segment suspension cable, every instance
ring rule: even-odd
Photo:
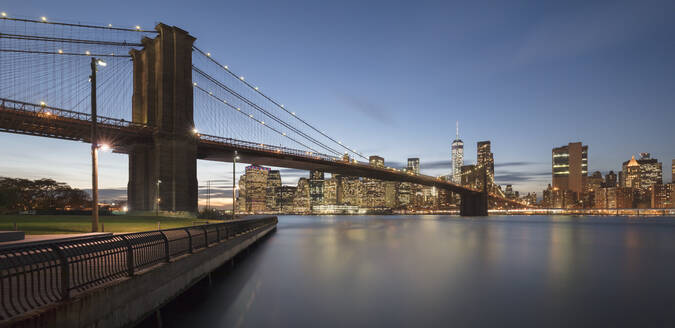
[[[258,88],[252,85],[233,72],[225,65],[223,65],[213,58],[210,54],[203,51],[197,47],[193,45],[193,49],[204,56],[219,67],[223,69],[228,73],[266,99],[282,110],[291,115],[310,128],[348,151],[357,155],[362,158],[367,159],[366,157],[352,149],[344,145],[340,142],[329,136],[312,125],[292,112],[285,108],[284,106],[265,94],[261,92]]]

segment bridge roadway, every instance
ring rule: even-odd
[[[316,170],[338,174],[371,178],[388,181],[407,182],[444,189],[462,195],[478,195],[480,191],[472,188],[461,186],[439,178],[425,175],[415,175],[391,168],[374,167],[366,163],[346,161],[341,158],[301,150],[203,134],[194,134],[191,130],[185,133],[193,134],[198,140],[198,159],[227,162],[232,162],[234,150],[240,157],[239,162],[253,164],[307,170]],[[77,112],[46,106],[0,98],[0,132],[6,132],[86,142],[91,142],[91,114]],[[152,127],[119,119],[97,116],[99,138],[110,146],[115,152],[128,153],[127,145],[153,138],[158,131]],[[518,207],[525,207],[522,203],[489,193],[490,199]]]

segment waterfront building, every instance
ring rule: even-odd
[[[655,184],[662,184],[663,182],[662,163],[658,162],[658,160],[651,157],[649,153],[641,153],[640,159],[636,160],[634,155],[631,160],[624,162],[622,166],[622,171],[625,178],[624,186],[638,189],[643,193],[647,193],[650,187]]]
[[[347,176],[341,177],[342,193],[342,200],[341,204],[358,206],[361,195],[362,187],[362,183],[359,177]]]
[[[452,181],[457,184],[461,184],[462,167],[464,164],[464,143],[459,137],[458,123],[457,121],[456,137],[451,146],[452,175]]]
[[[326,179],[324,183],[323,203],[321,204],[328,205],[333,205],[338,204],[338,181],[335,177],[331,177],[330,179]]]
[[[480,171],[481,188],[483,184],[483,175],[486,175],[487,181],[488,190],[492,190],[494,182],[494,159],[493,154],[491,151],[491,141],[481,141],[477,143],[477,156],[476,169]]]
[[[568,190],[575,193],[578,198],[585,189],[588,172],[588,146],[584,146],[581,142],[575,142],[564,146],[552,149],[552,181],[554,189],[563,190]]]
[[[384,158],[379,156],[373,155],[369,157],[369,163],[371,166],[378,167],[384,167]]]
[[[624,186],[630,188],[636,188],[636,189],[640,187],[640,165],[633,155],[630,161],[624,162],[622,170],[624,178]]]
[[[311,170],[310,173],[309,184],[309,188],[310,206],[320,205],[323,204],[324,190],[324,172],[316,170]]]
[[[511,184],[507,184],[505,188],[505,189],[504,193],[506,198],[515,198],[515,193],[514,195],[513,189]]]
[[[408,158],[407,161],[407,168],[406,166],[407,172],[411,172],[416,175],[419,175],[420,173],[420,162],[419,158]]]
[[[397,196],[397,201],[398,207],[402,208],[406,208],[410,206],[412,202],[413,195],[412,194],[412,184],[408,182],[402,182],[398,185]]]
[[[267,181],[266,198],[266,205],[268,210],[274,211],[278,210],[279,204],[279,189],[277,188],[281,186],[281,176],[279,170],[270,170]]]
[[[673,196],[675,196],[675,184],[672,183],[668,184],[655,184],[650,187],[651,201],[651,208],[675,208],[675,205]]]
[[[276,188],[279,196],[278,201],[278,211],[282,213],[289,212],[294,212],[295,206],[294,202],[297,194],[298,187],[294,186],[278,186]]]
[[[397,195],[396,195],[398,187],[399,182],[387,181],[386,181],[382,183],[384,183],[384,187],[385,195],[384,194],[385,202],[385,207],[390,208],[396,208],[397,206]]]
[[[617,175],[612,171],[611,171],[607,174],[606,174],[604,183],[604,187],[608,187],[609,188],[618,186],[617,185]]]
[[[385,191],[384,182],[380,180],[368,178],[363,178],[363,196],[360,203],[360,207],[371,208],[381,208],[385,206]]]
[[[293,203],[294,211],[298,213],[309,213],[311,208],[310,205],[310,193],[309,180],[306,178],[300,178],[298,182],[295,197]]]
[[[634,208],[634,197],[635,191],[633,188],[623,187],[611,187],[609,188],[601,188],[595,191],[594,195],[595,201],[595,208],[609,209]]]
[[[267,182],[270,169],[265,167],[253,165],[249,165],[245,169],[244,187],[245,193],[245,212],[256,213],[264,212],[266,210]]]

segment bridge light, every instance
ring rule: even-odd
[[[63,54],[63,50],[62,49],[58,49],[58,53],[61,54]]]
[[[108,27],[112,27],[112,24],[108,24]]]
[[[46,107],[46,103],[44,101],[40,101],[40,105],[44,107],[45,105]]]
[[[135,28],[137,30],[141,30],[141,27],[138,25],[136,25]]]
[[[99,145],[99,148],[104,151],[111,149],[109,148],[111,147],[107,144],[103,144]]]
[[[90,55],[91,54],[90,51],[86,50],[88,51],[85,51],[86,56],[87,55]]]
[[[253,115],[251,114],[248,115],[250,116],[248,117],[253,118]]]
[[[5,12],[1,12],[3,13],[0,13],[1,16],[3,17],[7,17],[7,13]]]
[[[242,76],[238,77],[241,78],[239,79],[243,81],[246,79]]]
[[[263,121],[260,123],[263,125],[266,123]]]
[[[41,19],[44,23],[45,22],[47,21],[47,18],[44,16],[42,16]]]
[[[295,112],[291,112],[292,115],[296,115]],[[283,107],[283,106],[282,105],[282,107]]]
[[[197,86],[197,83],[195,82],[193,82],[193,86]]]
[[[206,55],[210,57],[211,56],[210,52],[207,52]]]
[[[282,133],[283,136],[286,136],[286,133]]]
[[[257,91],[260,89],[256,86],[254,89]]]
[[[100,59],[98,59],[96,63],[98,66],[105,67],[107,66],[107,63]]]
[[[209,90],[209,95],[213,95],[214,94],[210,91]]]
[[[235,108],[239,111],[241,111],[241,109],[239,107]]]
[[[222,66],[226,69],[228,69],[230,68],[226,65]]]
[[[193,130],[192,130],[194,134],[198,134],[198,129],[197,128],[193,128]]]

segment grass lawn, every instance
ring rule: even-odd
[[[16,222],[18,230],[24,231],[27,234],[58,234],[81,233],[91,232],[91,216],[59,215],[0,215],[0,230],[14,230],[14,223]],[[113,233],[147,231],[157,229],[157,223],[160,222],[162,229],[190,226],[197,221],[201,223],[205,220],[184,218],[144,216],[131,216],[121,215],[119,216],[101,216],[98,221],[104,223],[105,232],[115,232]],[[209,220],[210,223],[222,222],[215,220]]]

